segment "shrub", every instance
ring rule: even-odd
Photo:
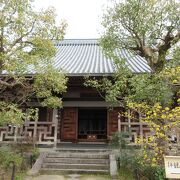
[[[19,154],[15,154],[17,153],[13,151],[8,147],[7,146],[5,147],[1,147],[0,150],[0,163],[1,161],[0,165],[1,167],[6,169],[10,167],[13,161],[15,163],[17,167],[20,167],[23,161],[23,157]]]
[[[10,177],[12,173],[13,163],[15,166],[15,179],[19,180],[22,179],[27,169],[31,168],[32,165],[36,160],[39,154],[38,150],[35,148],[33,148],[33,145],[27,144],[14,144],[12,145],[5,146],[0,147],[0,174],[2,177],[2,179],[8,179],[12,178]]]
[[[164,180],[165,174],[164,168],[161,166],[153,166],[150,164],[146,163],[146,162],[143,155],[143,151],[139,148],[133,147],[129,145],[127,140],[128,134],[127,132],[123,132],[119,133],[120,132],[116,133],[115,133],[110,143],[110,146],[114,148],[119,149],[119,152],[117,156],[117,162],[120,174],[123,174],[122,170],[126,172],[126,175],[128,172],[126,171],[129,171],[129,174],[132,174],[133,178],[137,180]]]

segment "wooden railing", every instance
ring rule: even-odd
[[[135,144],[137,139],[140,138],[141,140],[146,139],[150,138],[149,137],[154,135],[155,134],[151,131],[150,130],[147,123],[141,122],[141,115],[138,122],[133,122],[131,118],[128,118],[126,122],[122,122],[120,116],[118,118],[118,131],[121,132],[129,132],[129,135],[127,139],[128,140],[130,144]],[[172,129],[172,131],[168,133],[169,141],[171,145],[172,142],[172,144],[180,146],[180,128],[176,127],[177,128]]]
[[[132,144],[136,142],[139,137],[142,141],[145,137],[146,139],[153,134],[150,133],[150,129],[146,123],[138,122],[120,122],[120,126],[119,131],[124,132],[129,132],[129,137],[127,139],[131,144],[132,142]]]
[[[150,131],[150,129],[146,123],[138,122],[120,122],[120,126],[119,131],[124,132],[129,132],[129,135],[127,139],[129,142],[129,143],[133,144],[136,143],[137,138],[140,138],[142,141],[144,138],[146,139],[150,138],[149,137],[154,135],[153,132]],[[176,144],[180,146],[180,128],[175,128],[168,134],[169,138],[169,142],[173,144]]]
[[[57,126],[58,126],[56,121],[54,122],[47,122],[29,121],[25,121],[24,125],[20,126],[7,125],[3,127],[0,127],[0,143],[3,142],[3,143],[8,142],[6,143],[13,142],[29,143],[42,144],[54,144],[56,147],[57,139]]]
[[[179,147],[180,145],[180,127],[175,127],[177,128],[174,128],[169,136],[170,137],[170,141],[173,143],[178,145]]]

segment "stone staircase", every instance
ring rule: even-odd
[[[42,161],[41,167],[40,169],[40,173],[45,174],[47,173],[50,174],[73,173],[83,173],[96,174],[94,173],[101,174],[109,174],[110,167],[109,156],[109,151],[104,149],[73,149],[69,150],[65,149],[61,149],[53,152],[47,152]]]

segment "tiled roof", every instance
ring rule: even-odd
[[[55,67],[59,69],[61,69],[70,76],[96,75],[98,76],[111,74],[115,72],[116,68],[116,66],[112,59],[107,58],[104,54],[102,49],[99,45],[97,39],[68,39],[56,43],[57,51],[55,58]],[[145,60],[141,57],[137,55],[135,55],[130,52],[126,50],[122,50],[117,52],[119,56],[126,60],[128,66],[132,72],[136,73],[149,72],[151,71],[150,68]]]

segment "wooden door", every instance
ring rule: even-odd
[[[108,126],[107,131],[108,139],[110,139],[113,134],[118,131],[118,115],[120,111],[120,108],[114,108],[113,110],[109,110],[108,113],[108,117],[107,128]]]
[[[62,118],[61,136],[61,140],[70,141],[74,142],[77,141],[77,131],[78,119],[77,119],[78,117],[78,113],[77,108],[72,107],[68,107],[63,109]]]

